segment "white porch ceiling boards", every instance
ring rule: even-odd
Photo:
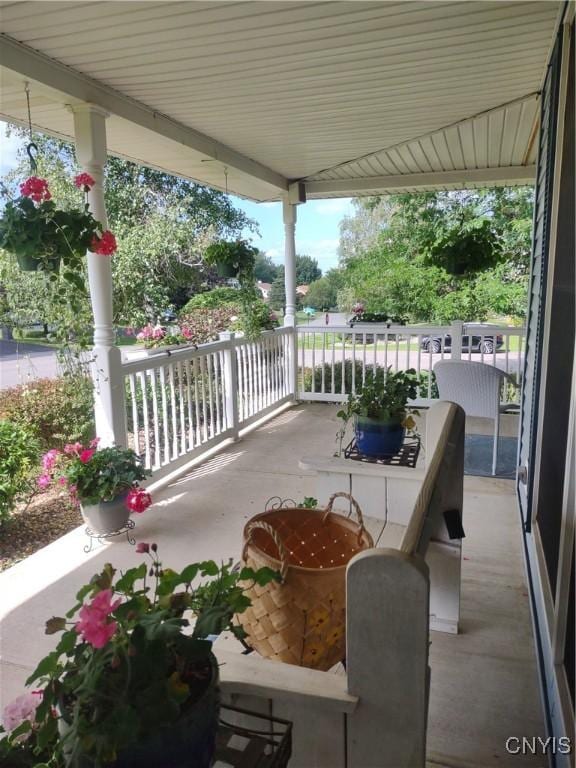
[[[72,135],[72,119],[60,106],[89,96],[110,110],[109,145],[112,152],[219,187],[224,185],[223,163],[229,168],[229,189],[258,200],[277,198],[290,179],[310,179],[309,191],[312,196],[342,195],[400,188],[407,176],[405,189],[494,182],[527,181],[534,161],[531,145],[537,112],[536,96],[541,84],[560,2],[408,2],[97,2],[0,2],[0,27],[8,47],[3,56],[1,117],[19,121],[24,118],[23,79],[31,80],[34,121],[39,128],[62,135]],[[29,68],[25,61],[31,49],[40,53]],[[222,162],[201,162],[213,157],[224,158]]]

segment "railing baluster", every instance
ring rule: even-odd
[[[145,465],[148,469],[152,469],[152,464],[150,440],[149,421],[148,396],[146,381],[146,372],[139,372],[138,376],[142,393],[143,411],[143,421],[145,450]]]
[[[170,441],[169,426],[167,400],[166,385],[165,367],[161,365],[159,368],[159,373],[161,392],[162,422],[162,432],[164,447],[164,463],[170,463]]]
[[[201,360],[205,363],[208,388],[208,398],[209,420],[209,436],[211,439],[215,435],[214,412],[213,378],[211,355],[208,355]]]
[[[176,459],[179,455],[178,446],[178,418],[176,402],[175,387],[174,375],[175,375],[173,363],[168,368],[170,387],[171,423],[172,421],[172,459]]]
[[[154,467],[161,467],[161,451],[160,434],[158,410],[157,390],[156,373],[156,369],[153,368],[150,373],[151,386],[152,390],[152,410],[153,418],[154,440]]]
[[[331,339],[331,393],[335,395],[335,334],[332,332]]]
[[[133,448],[136,454],[139,456],[141,455],[140,448],[139,422],[138,415],[138,411],[136,395],[136,388],[135,375],[130,373],[129,378],[129,383],[131,403],[133,438]]]
[[[185,360],[186,382],[186,397],[188,420],[188,450],[192,450],[195,446],[194,421],[193,412],[192,377],[190,360]]]

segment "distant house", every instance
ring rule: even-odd
[[[301,285],[296,287],[296,293],[303,297],[306,296],[309,290],[309,285],[304,284],[306,285]]]
[[[271,285],[270,283],[263,282],[259,280],[257,284],[257,287],[260,291],[264,300],[268,300],[270,295]]]

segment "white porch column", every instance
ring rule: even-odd
[[[115,344],[115,334],[113,326],[112,281],[111,258],[87,252],[89,285],[94,321],[94,340],[92,370],[94,385],[96,431],[101,446],[126,445],[125,396],[121,364],[121,352]],[[93,177],[95,183],[88,195],[90,209],[96,220],[102,224],[103,229],[107,229],[107,219],[104,199],[103,178],[107,157],[105,120],[108,114],[96,105],[82,104],[73,107],[77,160],[82,169]]]
[[[296,327],[296,261],[295,230],[297,214],[296,211],[297,206],[283,199],[283,217],[285,233],[285,307],[284,326]]]

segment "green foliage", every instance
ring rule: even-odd
[[[32,432],[22,425],[6,420],[0,420],[0,525],[7,521],[15,505],[24,495],[33,491],[33,482],[32,471],[39,458],[39,445]]]
[[[202,262],[203,249],[215,238],[236,237],[244,230],[253,230],[256,225],[221,192],[110,156],[106,165],[105,198],[110,229],[116,234],[118,249],[112,258],[115,323],[138,327],[155,320],[169,307],[181,307],[209,279]],[[6,255],[0,254],[0,281],[7,291],[0,310],[9,324],[23,325],[27,322],[45,322],[62,327],[61,337],[87,335],[91,321],[89,298],[71,290],[59,297],[59,291],[69,291],[66,282],[61,278],[52,285],[46,285],[41,275],[21,272]],[[63,207],[81,209],[84,195],[72,185],[72,177],[77,170],[73,145],[35,133],[34,140],[40,149],[38,174],[48,180],[53,195]],[[18,167],[3,179],[4,184],[15,196],[18,182],[28,175],[27,158],[23,156]],[[65,307],[75,295],[79,311],[58,313],[58,307]]]
[[[74,495],[84,504],[96,504],[101,501],[111,501],[143,480],[151,473],[143,467],[140,460],[131,449],[123,449],[115,446],[99,450],[87,449],[91,456],[84,455],[82,451],[68,454],[62,474],[66,479],[67,485],[75,488]]]
[[[85,442],[94,437],[93,386],[89,376],[80,374],[60,376],[55,379],[37,379],[26,384],[0,391],[0,418],[9,420],[23,427],[38,440],[42,449],[46,450],[52,447],[63,448],[65,444],[78,441]]]
[[[325,311],[336,306],[337,302],[337,289],[335,284],[327,277],[323,277],[310,283],[309,289],[304,299],[305,304],[317,310]]]
[[[241,638],[243,632],[233,621],[234,615],[243,612],[251,604],[243,589],[256,583],[262,586],[280,576],[269,569],[233,571],[231,562],[219,566],[212,561],[189,564],[180,572],[164,567],[158,558],[156,545],[140,544],[151,560],[150,569],[145,562],[116,577],[116,571],[109,563],[78,592],[76,605],[62,617],[54,617],[47,622],[46,633],[62,632],[55,650],[40,661],[26,684],[43,688],[42,700],[36,711],[34,727],[21,726],[28,734],[26,750],[37,757],[34,766],[49,747],[52,767],[83,764],[106,765],[125,749],[151,738],[161,729],[176,722],[214,680],[214,661],[208,636],[228,629]],[[18,741],[18,728],[9,735],[2,747],[9,765],[17,765],[23,750]],[[61,709],[68,728],[64,736],[58,733],[55,708]],[[197,617],[190,633],[189,612]],[[79,611],[82,622],[79,629],[74,618]]]
[[[258,250],[244,240],[239,239],[235,241],[227,241],[223,240],[212,243],[204,250],[204,260],[207,265],[225,269],[222,273],[226,277],[238,275],[240,282],[244,283],[249,279],[253,283],[253,274],[255,259]]]
[[[240,298],[239,289],[225,286],[221,286],[205,292],[199,293],[193,296],[180,311],[180,316],[185,315],[198,308],[205,309],[215,309],[230,304],[238,305]]]
[[[279,267],[272,261],[271,257],[260,251],[255,255],[254,270],[254,275],[255,279],[265,283],[272,283],[278,275]]]
[[[307,285],[321,278],[322,272],[318,265],[317,260],[307,255],[296,255],[296,281],[297,285]]]
[[[381,380],[374,379],[370,382],[365,384],[354,393],[350,394],[348,400],[346,408],[338,413],[339,417],[346,421],[354,414],[385,421],[390,421],[404,416],[408,401],[417,398],[419,380],[415,369],[393,371],[390,366]]]
[[[481,321],[494,314],[506,314],[520,319],[525,315],[530,246],[533,191],[527,188],[495,189],[396,195],[385,198],[371,198],[355,201],[356,215],[343,221],[341,228],[342,285],[338,294],[338,306],[349,311],[355,301],[362,300],[367,311],[405,316],[409,322]]]
[[[283,311],[286,303],[286,297],[284,280],[284,276],[283,274],[275,279],[271,286],[269,297],[269,303],[272,308],[279,311]]]

